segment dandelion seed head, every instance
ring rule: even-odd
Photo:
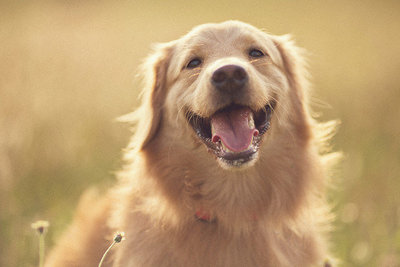
[[[38,221],[37,221],[31,224],[31,227],[35,230],[40,234],[44,234],[47,230],[49,226],[49,222],[44,220],[40,220]]]
[[[117,232],[115,236],[114,235],[114,240],[116,243],[120,243],[121,241],[125,240],[125,233],[123,232]]]

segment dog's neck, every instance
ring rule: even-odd
[[[289,150],[276,149],[272,146],[260,151],[260,157],[255,165],[244,170],[233,171],[225,170],[219,166],[211,154],[199,153],[175,146],[173,150],[168,149],[158,142],[154,142],[143,153],[147,172],[156,182],[159,191],[163,191],[166,199],[177,210],[194,215],[201,210],[205,212],[204,216],[208,218],[218,218],[218,222],[224,222],[231,224],[236,221],[247,221],[251,223],[255,217],[260,220],[278,221],[296,218],[299,206],[303,206],[308,197],[306,193],[312,182],[308,177],[316,177],[315,172],[319,172],[318,167],[312,165],[315,156],[313,151],[308,151],[305,147],[301,149],[296,148],[297,154]],[[170,154],[179,154],[179,158]],[[200,145],[199,150],[204,149]]]

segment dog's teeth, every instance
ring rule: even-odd
[[[228,149],[224,144],[222,141],[220,143],[224,151],[227,151]]]
[[[211,122],[211,136],[214,136],[215,130],[213,125]]]
[[[248,119],[248,124],[250,128],[250,129],[254,129],[255,128],[255,124],[254,120],[253,115],[254,114],[250,113]]]

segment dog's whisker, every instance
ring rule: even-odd
[[[273,65],[273,63],[271,62],[267,62],[263,63],[257,64],[254,66],[261,67],[259,66]]]
[[[249,61],[251,62],[249,63],[256,63],[261,60],[259,59],[253,59]]]
[[[189,78],[195,77],[200,75],[201,68],[198,73],[195,73],[189,76]]]

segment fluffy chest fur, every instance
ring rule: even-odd
[[[133,224],[137,228],[130,231],[126,234],[132,237],[125,246],[130,250],[120,247],[117,256],[117,266],[216,266],[308,266],[316,261],[315,241],[311,237],[311,233],[304,232],[300,233],[287,233],[280,231],[276,231],[264,224],[257,222],[245,233],[230,233],[218,226],[218,222],[210,223],[195,221],[178,230],[171,229],[165,226],[146,228]],[[144,217],[142,223],[149,223]]]
[[[306,149],[290,161],[283,163],[284,153],[277,159],[265,157],[269,164],[262,162],[253,169],[242,172],[231,172],[221,171],[217,165],[213,169],[208,162],[193,156],[193,151],[179,150],[183,158],[169,157],[169,151],[163,146],[164,140],[152,144],[151,153],[145,153],[136,161],[137,165],[123,175],[129,177],[116,194],[120,200],[113,218],[118,218],[118,229],[124,229],[127,235],[127,244],[119,247],[116,253],[116,266],[271,266],[311,266],[322,261],[326,255],[321,223],[326,214],[318,199],[307,193],[311,183],[318,173],[318,169],[311,165],[314,161],[312,153]],[[200,221],[195,215],[200,209],[212,218],[211,222]],[[292,168],[280,168],[281,164],[292,165]],[[271,170],[265,167],[270,166]]]

